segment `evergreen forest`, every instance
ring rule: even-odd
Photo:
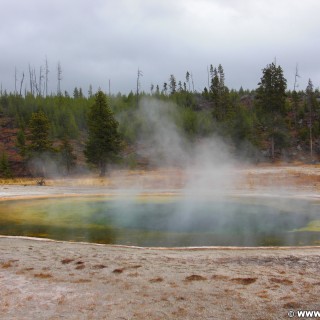
[[[73,92],[63,92],[59,89],[57,93],[49,94],[42,90],[35,90],[36,84],[23,92],[19,90],[10,93],[0,88],[0,173],[1,177],[26,176],[47,176],[54,166],[61,176],[101,169],[100,175],[104,175],[108,165],[116,165],[122,168],[148,168],[153,167],[147,152],[141,155],[138,150],[143,142],[140,137],[154,130],[142,112],[138,112],[141,101],[158,101],[169,106],[165,111],[187,141],[193,144],[212,136],[219,136],[229,147],[235,157],[255,163],[267,161],[299,161],[307,163],[318,162],[320,153],[320,89],[315,89],[311,79],[304,89],[288,90],[281,66],[271,63],[263,69],[255,90],[235,89],[228,88],[225,83],[226,76],[222,66],[210,66],[208,85],[200,92],[195,92],[191,73],[187,71],[184,79],[176,79],[172,73],[162,84],[150,85],[150,92],[140,92],[138,82],[136,88],[128,94],[93,93],[91,88],[75,88]]]

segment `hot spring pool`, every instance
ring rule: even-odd
[[[61,240],[141,246],[283,246],[320,245],[320,201],[310,200],[262,197],[240,197],[204,199],[195,199],[179,197],[151,196],[131,198],[125,197],[104,197],[88,196],[84,197],[52,198],[25,200],[13,200],[0,202],[0,235],[6,235],[40,237]]]

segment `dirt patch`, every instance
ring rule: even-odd
[[[76,270],[80,270],[85,269],[85,265],[83,264],[79,264],[81,265],[77,265],[75,268]]]
[[[91,268],[96,269],[103,269],[108,267],[102,264],[97,264],[99,265],[95,265]]]
[[[256,282],[257,278],[234,278],[232,279],[231,280],[231,281],[238,284],[247,285],[251,284],[255,282]]]
[[[64,264],[68,264],[74,261],[74,259],[64,258],[66,259],[61,260],[61,263]]]
[[[289,302],[288,302],[283,305],[283,308],[292,310],[296,309],[300,309],[301,308],[301,304],[293,301]]]
[[[222,275],[215,275],[217,274],[211,276],[212,281],[213,280],[228,280],[229,278],[228,276]]]
[[[294,282],[290,280],[285,278],[270,278],[270,281],[274,283],[288,285],[292,285],[293,283]]]
[[[161,277],[157,277],[157,278],[150,279],[149,282],[152,283],[162,282],[165,280]]]
[[[203,276],[194,274],[194,275],[187,276],[185,279],[185,281],[189,282],[192,281],[203,281],[208,279],[204,277]]]
[[[37,273],[39,274],[34,274],[35,279],[36,278],[39,278],[46,279],[54,277],[50,274],[46,273]]]
[[[116,268],[118,269],[114,269],[112,272],[116,274],[120,274],[124,272],[124,268]]]

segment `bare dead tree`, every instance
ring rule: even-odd
[[[292,108],[293,106],[294,123],[294,124],[296,128],[297,120],[297,116],[296,116],[298,104],[298,95],[296,90],[299,86],[298,82],[298,78],[300,78],[300,76],[298,70],[298,64],[296,64],[295,74],[294,81],[293,99],[293,103]]]
[[[47,98],[48,94],[48,78],[49,70],[47,57],[46,56],[45,63],[45,95]]]
[[[42,66],[40,66],[39,73],[39,94],[41,97],[42,93],[42,77],[43,79],[42,70]]]
[[[295,74],[294,83],[294,91],[296,91],[296,87],[297,89],[299,85],[298,84],[298,78],[300,78],[300,76],[298,70],[298,64],[296,64]]]
[[[188,85],[188,91],[190,91],[190,74],[188,70],[186,73],[186,81]]]
[[[21,97],[22,88],[25,74],[24,76],[24,72],[23,71],[22,78],[20,83],[20,87],[19,94]]]
[[[29,74],[30,88],[30,92],[33,96],[34,93],[33,80],[33,71],[29,63]]]
[[[61,86],[62,74],[62,70],[60,62],[58,62],[57,71],[57,78],[58,82],[57,89],[57,93],[60,97],[61,93]]]
[[[143,72],[138,68],[137,77],[137,96],[139,95],[140,85],[140,77],[143,76]]]
[[[36,69],[29,64],[29,75],[30,89],[30,93],[33,95],[37,95],[42,94],[39,91],[39,85],[37,80]]]
[[[193,92],[196,91],[194,89],[194,85],[193,74],[192,73],[190,74],[192,86]]]
[[[312,131],[313,123],[313,97],[314,95],[313,84],[311,80],[312,79],[309,79],[307,89],[306,87],[307,100],[307,104],[309,107],[309,119],[308,124],[309,128],[310,146],[310,157],[312,163],[313,161],[313,135]]]
[[[44,77],[43,71],[43,67],[41,66],[40,65],[39,76],[39,95],[42,96],[42,84]]]
[[[144,76],[143,75],[143,73],[138,67],[137,78],[137,89],[136,87],[137,92],[136,90],[137,105],[138,107],[139,101],[140,85],[140,77]]]
[[[39,91],[39,89],[37,80],[36,71],[34,67],[33,72],[33,87],[35,88],[35,92],[38,96],[40,94]]]
[[[14,93],[17,94],[17,69],[15,66],[15,72],[14,76],[15,80],[15,89]]]

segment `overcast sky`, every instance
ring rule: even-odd
[[[62,68],[62,89],[72,93],[74,87],[82,87],[86,94],[90,83],[95,91],[100,87],[107,92],[110,79],[112,93],[127,93],[135,89],[138,67],[143,73],[141,80],[141,89],[149,93],[151,84],[162,86],[168,81],[171,74],[183,82],[187,70],[192,73],[196,90],[201,91],[207,84],[207,69],[210,64],[214,66],[223,65],[227,87],[237,89],[241,87],[252,89],[256,88],[264,67],[275,60],[284,70],[289,89],[293,87],[296,63],[299,67],[299,88],[305,90],[309,77],[317,88],[320,84],[320,0],[116,0],[0,0],[1,17],[0,22],[0,80],[3,89],[14,90],[15,67],[19,82],[24,71],[26,75],[24,85],[28,85],[28,68],[29,64],[39,72],[40,66],[44,65],[46,56],[49,64],[49,90],[55,92],[57,88],[57,65],[59,61]]]

